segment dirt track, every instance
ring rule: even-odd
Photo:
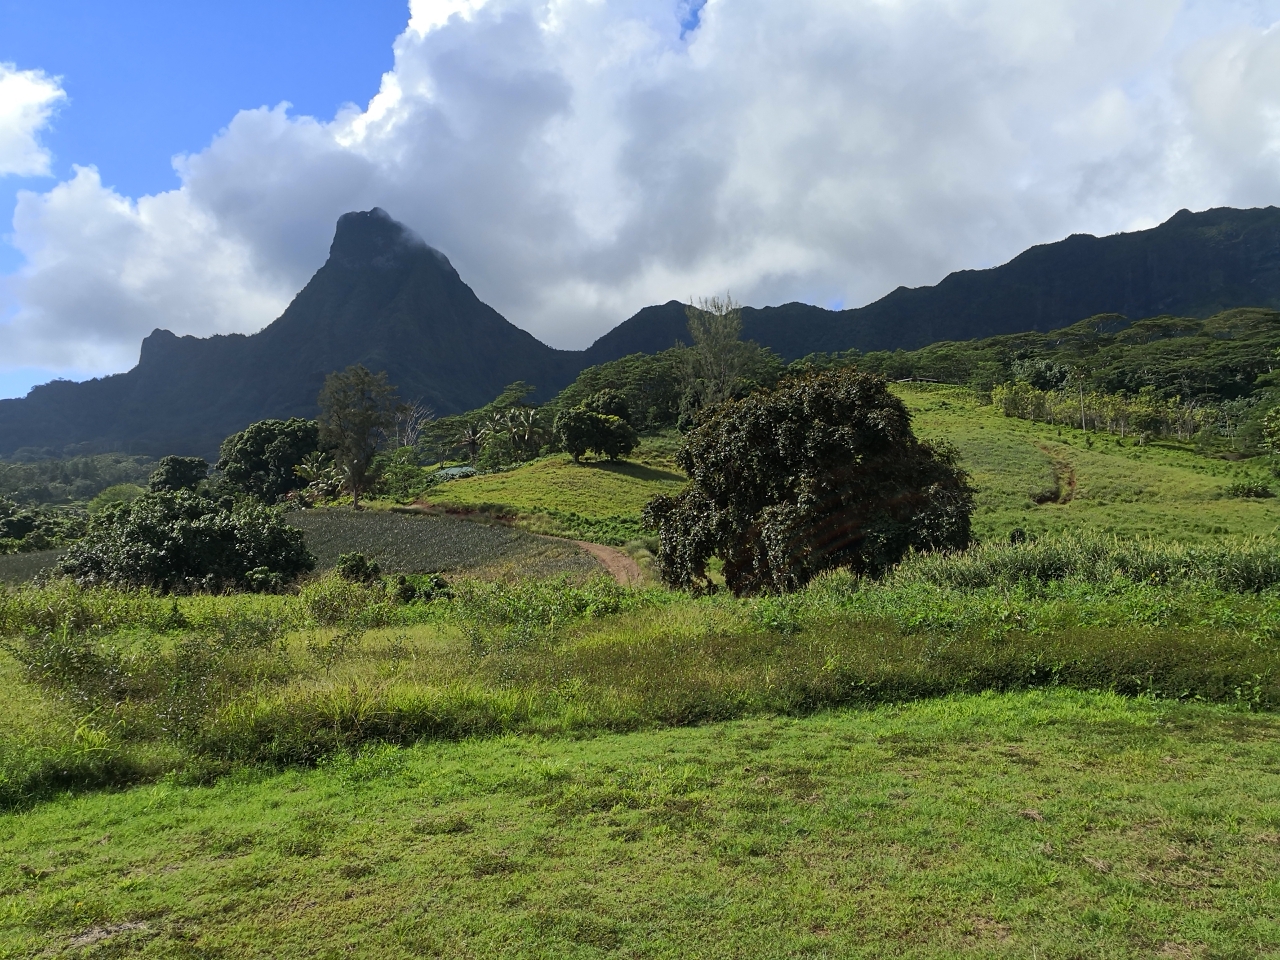
[[[638,584],[643,576],[637,563],[622,550],[605,545],[581,541],[572,541],[578,546],[592,555],[615,579],[620,585],[629,586]]]

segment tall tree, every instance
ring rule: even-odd
[[[723,297],[700,298],[697,306],[691,304],[685,309],[692,345],[686,355],[686,393],[691,394],[697,407],[704,408],[732,397],[747,363],[748,349],[741,339],[741,305],[728,296]]]
[[[313,421],[292,417],[287,421],[275,419],[259,421],[226,438],[220,446],[220,457],[215,467],[228,482],[270,504],[275,502],[293,490],[305,485],[306,481],[296,472],[296,468],[319,449],[318,425]]]
[[[375,455],[401,408],[396,390],[388,381],[385,372],[373,373],[358,363],[342,371],[329,374],[318,399],[321,412],[318,423],[320,444],[330,450],[343,479],[343,485],[352,496],[354,509],[359,509],[359,498],[372,484],[371,467]]]

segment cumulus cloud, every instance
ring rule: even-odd
[[[1280,198],[1279,4],[1087,0],[706,0],[413,0],[409,24],[395,43],[395,64],[371,102],[327,118],[294,117],[286,105],[243,111],[199,153],[176,160],[181,188],[135,201],[112,193],[87,168],[47,193],[20,197],[14,235],[28,262],[9,284],[18,315],[0,336],[10,362],[121,369],[133,361],[139,338],[158,325],[183,333],[256,330],[274,318],[323,259],[337,215],[379,204],[446,253],[479,295],[516,323],[558,346],[581,347],[645,304],[727,290],[745,302],[865,303],[898,285],[934,283],[950,270],[1001,263],[1027,246],[1078,231],[1104,233],[1154,224],[1182,207],[1269,204]]]
[[[50,154],[39,143],[38,134],[47,125],[57,104],[66,98],[57,80],[38,70],[19,70],[11,63],[0,63],[0,175],[40,176],[49,174]]]

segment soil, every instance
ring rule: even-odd
[[[582,541],[572,541],[579,547],[591,554],[615,579],[620,585],[629,586],[638,584],[642,578],[642,572],[635,560],[618,548]]]

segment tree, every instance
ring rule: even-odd
[[[305,481],[297,472],[297,467],[319,450],[319,429],[316,422],[299,418],[292,418],[286,421],[275,419],[259,421],[225,439],[220,448],[220,457],[215,467],[227,482],[267,503],[275,503],[292,491],[305,485]]]
[[[394,387],[389,384],[385,372],[372,373],[362,365],[353,365],[343,371],[329,374],[319,397],[319,436],[321,445],[330,450],[342,477],[344,488],[352,495],[354,508],[359,510],[359,496],[369,488],[373,479],[370,470],[374,456],[401,407]]]
[[[436,418],[434,409],[418,401],[400,406],[395,416],[391,432],[391,439],[394,446],[400,448],[416,448],[425,431]]]
[[[607,416],[616,417],[630,422],[631,415],[627,399],[620,391],[611,388],[607,388],[598,392],[586,400],[583,405],[588,410]]]
[[[660,532],[659,571],[668,585],[698,591],[711,590],[706,567],[713,555],[721,557],[726,584],[736,595],[795,590],[823,570],[845,566],[860,574],[876,575],[898,561],[908,549],[961,548],[969,542],[974,495],[952,452],[915,438],[907,410],[880,378],[846,369],[790,377],[775,389],[722,403],[688,434],[676,460],[689,476],[691,485],[677,497],[658,497],[645,507],[645,522]]]
[[[556,442],[560,448],[570,453],[575,462],[579,462],[583,454],[590,451],[613,460],[629,455],[638,443],[638,439],[633,428],[622,418],[599,413],[584,406],[580,406],[557,414],[553,429]]]
[[[686,394],[696,408],[705,408],[732,397],[747,361],[747,347],[741,340],[741,306],[728,296],[722,299],[715,296],[701,299],[696,307],[692,303],[685,309],[692,343],[686,355]]]
[[[202,457],[192,457],[166,456],[159,461],[157,468],[151,475],[149,481],[150,492],[174,492],[182,489],[193,491],[208,477],[209,465]]]
[[[316,564],[306,547],[302,531],[285,523],[279,512],[249,499],[230,508],[182,489],[174,493],[148,493],[130,502],[113,505],[93,519],[84,538],[72,546],[54,569],[84,586],[107,584],[172,592],[278,589]]]

